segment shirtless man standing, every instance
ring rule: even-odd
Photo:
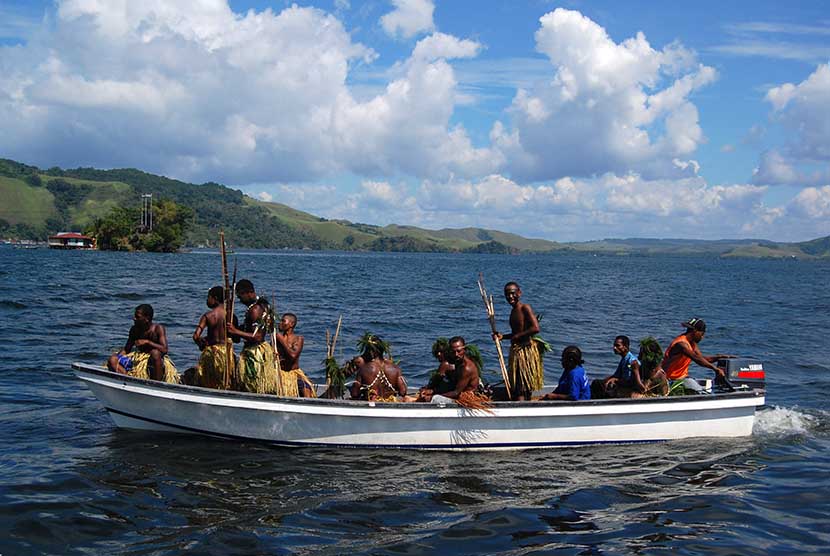
[[[294,330],[297,324],[297,317],[292,313],[284,313],[278,325],[279,332],[274,337],[276,344],[281,370],[285,373],[281,379],[283,381],[297,381],[297,394],[301,397],[315,397],[314,390],[309,380],[300,367],[299,361],[304,345],[304,336],[295,334]]]
[[[148,304],[142,304],[135,309],[133,326],[129,330],[127,342],[122,350],[109,358],[107,365],[111,371],[138,377],[171,382],[177,382],[177,373],[174,366],[167,356],[168,346],[165,328],[160,324],[152,322],[154,314],[152,306]]]
[[[223,304],[224,300],[224,289],[220,286],[216,286],[209,289],[207,296],[206,304],[210,310],[202,315],[196,328],[193,334],[193,340],[199,347],[203,351],[206,347],[221,344],[223,333],[222,327],[225,323],[225,312]],[[206,336],[202,338],[202,332],[207,330]]]
[[[226,335],[224,330],[226,319],[224,304],[224,289],[220,286],[214,286],[208,291],[206,304],[211,309],[202,315],[193,334],[193,340],[199,347],[201,352],[194,379],[194,385],[211,388],[223,388],[228,365],[227,348],[223,341]],[[206,330],[205,338],[201,334]]]
[[[362,341],[364,345],[364,351],[362,355],[363,363],[357,371],[355,380],[350,390],[352,399],[359,399],[373,401],[397,401],[397,396],[405,397],[407,392],[407,385],[400,368],[390,359],[384,359],[386,353],[384,343],[378,336],[367,334]]]
[[[228,324],[228,333],[244,341],[244,346],[240,354],[239,361],[235,374],[235,387],[242,391],[260,393],[279,394],[279,384],[274,361],[275,354],[273,349],[266,339],[266,335],[271,332],[274,325],[272,321],[272,311],[267,300],[258,296],[251,281],[243,278],[236,283],[236,291],[238,299],[247,306],[245,318],[241,328],[233,324]]]
[[[532,337],[540,332],[538,320],[529,304],[521,302],[522,291],[516,282],[508,282],[503,289],[505,298],[512,308],[510,316],[511,333],[503,335],[497,333],[493,334],[494,339],[499,340],[503,338],[511,341],[508,366],[508,371],[511,384],[511,400],[530,400],[533,391],[543,388],[544,372],[542,356],[536,341]]]
[[[466,354],[466,343],[463,337],[457,336],[450,339],[450,347],[448,357],[449,361],[454,365],[454,372],[447,374],[453,389],[439,394],[432,394],[422,391],[421,397],[425,401],[435,403],[444,403],[458,399],[462,393],[476,391],[479,385],[478,367],[472,359]]]

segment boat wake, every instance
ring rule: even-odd
[[[822,420],[821,416],[808,413],[804,410],[774,406],[768,409],[757,412],[753,430],[754,434],[763,436],[782,437],[794,435],[805,435],[819,428]]]

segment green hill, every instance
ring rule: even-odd
[[[728,258],[794,258],[803,259],[830,258],[830,236],[806,242],[787,243],[753,239],[717,240],[666,239],[644,238],[614,239],[574,243],[561,244],[563,248],[581,252],[602,253],[612,255],[651,255],[660,254],[683,255],[707,255]]]
[[[232,246],[252,248],[295,248],[394,251],[514,253],[557,249],[557,243],[541,240],[534,240],[502,232],[474,229],[435,231],[403,226],[382,226],[321,218],[278,203],[260,201],[217,183],[192,184],[132,169],[101,170],[89,168],[43,170],[13,161],[0,159],[0,195],[9,200],[0,211],[0,235],[30,239],[44,239],[47,235],[63,230],[84,230],[115,207],[133,208],[140,204],[140,195],[150,193],[158,200],[167,199],[190,208],[194,214],[186,239],[187,246],[216,246],[219,228],[224,229]]]
[[[639,254],[711,255],[724,257],[830,258],[830,236],[800,243],[780,243],[758,240],[700,240],[633,238],[570,243],[559,243],[492,230],[472,228],[430,230],[411,226],[390,225],[384,226],[321,218],[277,202],[264,202],[217,183],[192,184],[132,169],[101,170],[92,168],[62,169],[56,167],[44,170],[10,160],[0,160],[0,237],[44,240],[47,235],[64,230],[85,230],[115,207],[134,208],[140,204],[140,195],[150,193],[158,200],[171,200],[194,211],[184,244],[188,246],[216,246],[219,229],[224,229],[231,245],[245,248],[293,248],[392,251],[501,253],[587,252],[614,255]]]
[[[824,258],[830,257],[830,236],[820,238],[796,244],[800,249],[802,251],[812,256]]]
[[[49,218],[57,215],[54,205],[54,197],[47,189],[40,187],[34,187],[20,179],[0,175],[0,198],[4,199],[0,206],[0,219],[11,225],[21,224],[33,227],[43,227]]]

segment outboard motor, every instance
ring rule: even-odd
[[[737,387],[745,386],[752,389],[765,389],[765,373],[762,362],[757,359],[749,357],[737,357],[735,358],[720,359],[716,362],[718,367],[725,370],[728,379],[732,386]]]

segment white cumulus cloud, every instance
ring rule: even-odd
[[[773,107],[772,120],[783,127],[786,139],[784,143],[762,153],[758,166],[753,174],[753,182],[762,184],[808,186],[823,185],[830,182],[830,64],[822,64],[800,84],[786,83],[770,88],[764,98]]]
[[[641,33],[618,44],[613,41],[602,27],[578,12],[559,8],[541,17],[536,37],[537,50],[547,56],[552,66],[551,78],[530,89],[519,89],[512,106],[512,128],[494,127],[494,143],[501,148],[507,160],[507,170],[516,178],[531,181],[569,176],[589,176],[611,172],[624,173],[633,171],[652,178],[693,175],[693,165],[680,166],[674,163],[675,159],[689,156],[705,138],[699,124],[698,111],[688,98],[692,93],[716,79],[716,70],[695,62],[695,55],[675,42],[656,51]]]
[[[419,33],[432,31],[435,27],[433,19],[433,15],[435,6],[432,0],[391,0],[395,9],[380,18],[380,23],[385,32],[393,37],[401,36],[405,38],[410,38]]]
[[[437,228],[472,226],[500,229],[534,237],[545,237],[563,240],[625,236],[670,237],[733,237],[747,234],[744,224],[768,217],[771,209],[762,202],[766,187],[743,184],[710,185],[701,177],[672,180],[647,180],[636,174],[618,176],[611,174],[589,179],[561,178],[548,183],[524,185],[500,174],[492,174],[476,180],[454,179],[444,182],[425,180],[411,193],[388,184],[364,184],[362,193],[350,197],[349,210],[339,213],[340,217],[361,220],[360,216],[383,208],[383,221]]]
[[[804,216],[813,219],[819,219],[824,220],[827,228],[830,229],[827,224],[830,219],[830,185],[826,185],[821,187],[808,187],[799,192],[790,204],[790,209],[796,216]]]
[[[415,61],[430,62],[438,59],[471,58],[477,56],[481,49],[480,43],[466,39],[459,39],[453,36],[438,32],[436,32],[418,42],[410,58]]]
[[[765,97],[772,105],[780,121],[796,133],[796,142],[793,148],[793,155],[803,159],[830,161],[830,63],[820,65],[810,76],[798,85],[787,83],[769,90]]]
[[[800,178],[799,172],[792,165],[779,151],[774,149],[763,152],[760,158],[759,165],[753,172],[753,182],[764,184],[793,184],[799,182]]]
[[[364,101],[356,99],[347,81],[353,67],[372,63],[378,54],[353,40],[338,18],[319,9],[292,6],[281,11],[234,13],[225,0],[203,0],[193,3],[63,0],[58,3],[51,21],[26,46],[0,47],[0,119],[5,123],[0,145],[3,155],[41,165],[117,167],[132,166],[188,180],[211,180],[242,184],[309,181],[350,172],[370,176],[405,174],[442,180],[452,173],[488,172],[502,160],[485,148],[475,148],[462,125],[449,123],[456,105],[463,101],[449,59],[475,57],[482,47],[478,43],[439,33],[424,37],[384,91]]]

